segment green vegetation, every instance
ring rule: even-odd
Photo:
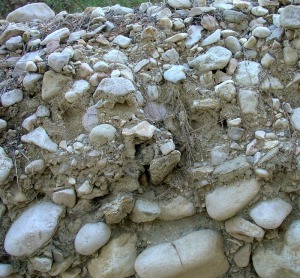
[[[65,10],[70,13],[83,11],[86,7],[90,7],[94,6],[98,7],[109,6],[117,4],[128,7],[138,7],[142,3],[148,0],[30,0],[0,0],[0,18],[5,16],[11,11],[19,7],[29,3],[39,2],[43,2],[50,6],[55,12],[59,12]],[[150,0],[148,1],[154,3],[160,1],[154,0]]]

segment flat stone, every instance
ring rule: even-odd
[[[258,85],[260,81],[259,77],[260,75],[261,70],[261,66],[259,63],[251,61],[241,61],[243,62],[239,62],[234,78],[237,85],[241,87],[245,87]]]
[[[296,29],[300,28],[300,6],[293,5],[289,5],[282,9],[280,16],[280,24],[283,28],[290,29]]]
[[[4,247],[7,253],[13,256],[24,256],[28,257],[37,251],[46,243],[51,239],[55,231],[58,224],[58,221],[63,211],[61,207],[57,205],[50,202],[43,202],[34,205],[27,209],[14,221],[5,237]]]
[[[81,227],[76,236],[74,244],[75,244],[75,249],[79,254],[84,255],[90,255],[94,253],[103,246],[107,243],[111,235],[111,231],[109,227],[109,226],[102,222],[97,222],[99,223],[88,223]]]
[[[46,167],[45,161],[42,159],[37,159],[28,163],[25,167],[25,173],[32,176],[43,173]]]
[[[257,204],[255,207],[251,209],[250,214],[251,217],[255,222],[257,224],[263,228],[268,229],[275,229],[279,227],[284,220],[289,214],[292,210],[292,206],[287,202],[279,198],[263,201]]]
[[[103,93],[104,94],[109,98],[115,99],[113,98],[123,97],[131,93],[134,93],[136,90],[134,86],[131,81],[125,78],[121,77],[117,77],[113,78],[105,78],[101,81],[96,90],[93,96],[95,99],[99,99]]]
[[[255,91],[244,89],[240,89],[238,92],[238,97],[241,110],[241,113],[244,114],[248,114],[257,115],[258,111],[258,101],[259,96],[257,92]]]
[[[181,157],[181,153],[179,151],[175,150],[174,151],[167,155],[166,156],[158,157],[151,161],[149,171],[150,171],[151,181],[154,185],[156,185],[162,182],[165,178],[174,168],[178,163],[179,162]]]
[[[223,244],[221,235],[213,230],[207,229],[193,232],[172,242],[163,243],[146,249],[139,255],[135,263],[135,268],[137,273],[140,278],[151,278],[155,277],[160,278],[166,278],[171,277],[178,278],[182,277],[197,278],[202,277],[200,278],[220,277],[226,273],[229,268],[229,264],[223,252]]]
[[[61,41],[68,38],[70,34],[70,32],[68,28],[64,28],[57,30],[53,32],[46,36],[46,37],[41,43],[42,46],[46,45],[50,42],[56,40],[57,40]]]
[[[136,259],[137,255],[136,246],[137,240],[137,236],[134,234],[123,234],[117,238],[112,239],[111,241],[101,248],[100,252],[98,257],[91,259],[88,263],[87,267],[90,274],[93,278],[121,278],[129,277],[135,274],[134,263]]]
[[[163,56],[161,56],[164,61],[172,64],[178,63],[180,57],[179,56],[178,52],[173,48],[170,49],[166,51],[166,52],[161,55]]]
[[[179,196],[167,202],[163,202],[159,203],[160,208],[160,212],[159,219],[165,221],[175,220],[184,218],[195,214],[196,213],[196,209],[193,204],[193,203],[189,201],[185,198],[181,196]]]
[[[5,182],[9,175],[13,167],[13,163],[12,159],[8,157],[5,151],[1,146],[0,148],[0,166],[1,164],[0,171],[0,185],[1,185]]]
[[[258,240],[261,240],[264,236],[265,232],[262,228],[246,220],[241,217],[233,217],[225,222],[225,226],[226,232],[230,234],[233,237],[239,240],[242,240],[248,242],[252,242],[254,238]]]
[[[185,45],[186,48],[190,48],[194,45],[199,42],[202,36],[201,32],[203,29],[203,27],[199,25],[191,25],[188,30],[188,32],[187,30],[188,36],[186,40]]]
[[[134,9],[126,7],[121,6],[118,4],[116,5],[110,7],[110,8],[112,12],[116,15],[125,15],[129,13],[133,13],[134,11]]]
[[[245,172],[249,170],[251,166],[248,162],[245,156],[239,156],[231,160],[227,161],[216,167],[213,173],[214,176],[218,179],[223,181],[227,181],[232,179],[237,176],[240,176],[245,174]]]
[[[90,83],[84,80],[76,80],[71,87],[65,94],[65,99],[70,103],[74,103],[80,100],[84,95],[90,88]]]
[[[29,29],[29,27],[24,24],[18,24],[10,23],[1,34],[0,37],[0,44],[5,44],[7,40],[8,40],[12,37],[19,36],[19,35],[22,36],[24,32],[28,31]]]
[[[207,46],[218,42],[219,40],[220,42],[221,34],[221,29],[218,29],[215,31],[202,41],[201,46]]]
[[[114,49],[103,55],[103,60],[109,63],[117,63],[126,64],[126,63],[128,59],[127,54],[126,56],[123,52]]]
[[[233,23],[239,23],[247,19],[247,15],[241,12],[229,9],[228,9],[223,12],[223,17],[225,21]]]
[[[115,136],[116,130],[112,125],[106,124],[102,124],[93,128],[90,133],[89,138],[91,143],[97,145],[103,145],[113,140]]]
[[[291,114],[291,118],[290,120],[292,125],[295,130],[300,131],[300,107],[293,109],[292,116]]]
[[[36,19],[43,20],[48,20],[52,19],[55,15],[54,11],[47,5],[44,3],[31,3],[33,4],[28,4],[17,9],[8,14],[6,20],[10,22],[28,22]]]
[[[211,192],[207,194],[205,199],[207,211],[210,217],[218,221],[223,221],[230,218],[236,214],[246,206],[256,195],[259,191],[260,187],[255,178],[250,180],[241,180],[237,182],[232,183],[226,186],[222,186],[217,188]]]
[[[39,127],[37,128],[31,132],[21,137],[21,141],[28,143],[32,143],[41,148],[46,150],[50,152],[56,152],[58,149],[58,145],[52,141],[46,132],[42,127]]]
[[[285,64],[289,66],[292,66],[297,64],[299,58],[298,51],[292,47],[286,46],[288,47],[284,47],[283,52],[283,56]]]
[[[179,9],[186,9],[191,7],[192,5],[190,1],[188,0],[168,0],[167,2],[172,8]]]
[[[8,107],[20,102],[23,100],[23,91],[20,89],[14,89],[3,93],[1,96],[1,102],[3,107]]]
[[[176,43],[185,39],[189,36],[188,35],[187,33],[180,33],[176,34],[166,39],[165,42],[174,43]]]
[[[43,79],[42,90],[42,99],[45,101],[49,101],[58,95],[67,90],[72,79],[71,78],[64,75],[58,74],[53,71],[47,71],[44,75]]]
[[[159,217],[160,213],[160,209],[159,205],[155,202],[142,199],[137,199],[130,215],[130,218],[132,222],[139,223],[152,221]]]
[[[70,189],[65,189],[54,192],[52,195],[53,202],[70,208],[74,207],[76,203],[76,194],[74,190],[75,189],[68,188]]]
[[[205,54],[200,55],[189,63],[190,66],[200,70],[204,72],[212,70],[223,69],[228,63],[232,55],[232,53],[227,49],[223,47],[219,46],[215,46],[210,48],[209,49]]]
[[[186,75],[184,71],[184,67],[180,65],[174,65],[168,70],[164,72],[164,77],[166,80],[176,84],[186,79]]]
[[[69,63],[70,56],[68,54],[64,53],[63,53],[53,52],[55,53],[51,53],[48,57],[48,64],[53,70],[57,72],[61,72],[63,68],[63,67]]]

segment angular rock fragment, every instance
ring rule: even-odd
[[[88,91],[90,87],[89,82],[88,82],[84,80],[76,80],[71,87],[65,94],[65,99],[70,103],[74,103],[80,100],[81,97]]]
[[[241,87],[245,87],[258,85],[260,80],[259,78],[261,70],[261,66],[259,63],[252,61],[241,61],[243,62],[239,62],[237,69],[235,73],[235,83]]]
[[[59,218],[63,212],[62,208],[58,205],[54,204],[50,202],[41,202],[43,203],[36,204],[27,209],[21,214],[19,218],[15,220],[6,235],[4,245],[5,250],[11,255],[16,256],[24,256],[28,257],[41,248],[44,244],[50,240],[55,231],[56,227],[57,227]]]
[[[141,199],[137,199],[134,206],[130,216],[131,221],[135,222],[136,223],[140,223],[145,222],[152,221],[159,217],[160,213],[160,208],[158,204],[154,202],[146,200]]]
[[[91,143],[97,145],[103,145],[113,140],[115,136],[116,130],[114,127],[108,124],[103,124],[95,127],[91,130],[89,137]]]
[[[63,28],[58,30],[57,30],[53,32],[46,36],[46,37],[41,43],[41,45],[46,45],[50,42],[56,40],[61,41],[68,38],[70,34],[70,32],[68,28]]]
[[[88,270],[92,278],[125,278],[135,274],[134,263],[136,259],[137,255],[136,247],[137,237],[135,234],[123,234],[117,238],[113,239],[107,244],[103,247],[102,247],[98,257],[91,259],[88,264]]]
[[[223,246],[222,237],[214,230],[207,229],[194,232],[172,242],[165,243],[145,249],[138,257],[135,263],[135,269],[140,278],[150,278],[154,277],[165,278],[171,277],[176,278],[184,277],[195,278],[213,278],[221,276],[227,272],[229,265],[223,253]]]
[[[22,136],[21,139],[24,142],[28,143],[32,143],[43,149],[44,149],[50,152],[56,152],[58,149],[58,145],[52,141],[46,132],[42,127],[39,127],[27,134]]]
[[[300,28],[300,15],[299,17],[300,11],[300,6],[292,5],[291,5],[284,7],[280,15],[280,24],[283,28],[290,29],[296,29]]]
[[[11,170],[12,170],[13,166],[13,162],[7,155],[2,147],[0,147],[0,185],[2,185],[6,180],[9,175]]]
[[[181,157],[181,153],[179,151],[175,150],[168,155],[156,158],[155,159],[151,161],[149,170],[151,179],[151,182],[155,185],[156,185],[163,181],[167,175],[171,172],[178,163],[179,162]]]
[[[20,89],[13,89],[15,90],[8,91],[1,95],[1,102],[3,106],[4,107],[8,107],[20,102],[23,100],[23,91]]]

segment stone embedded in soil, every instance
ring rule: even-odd
[[[54,202],[60,205],[63,205],[70,208],[74,207],[76,203],[76,195],[74,189],[64,189],[62,190],[61,190],[54,192],[52,196],[53,202]]]
[[[104,246],[101,249],[98,257],[91,259],[88,263],[88,270],[90,275],[94,278],[124,278],[129,277],[135,274],[134,263],[136,259],[137,255],[136,246],[137,240],[137,236],[134,234],[123,234],[117,238],[112,239]]]
[[[118,45],[122,48],[127,48],[129,47],[131,43],[131,39],[122,35],[117,35],[119,36],[116,36],[112,42]]]
[[[299,18],[300,10],[300,6],[293,5],[289,5],[282,9],[280,16],[280,24],[283,28],[288,29],[299,29],[300,27],[300,16]]]
[[[290,213],[292,210],[292,206],[287,202],[281,199],[277,198],[275,199],[263,201],[259,203],[253,208],[251,209],[250,214],[251,217],[255,222],[257,224],[263,228],[268,229],[275,229],[279,227],[284,220]]]
[[[83,95],[88,91],[90,87],[89,82],[88,82],[84,80],[76,80],[71,87],[65,94],[65,99],[70,103],[74,103],[80,100]]]
[[[28,22],[36,19],[43,20],[48,20],[52,19],[55,15],[54,11],[47,5],[44,3],[31,3],[33,4],[28,4],[17,9],[8,14],[6,20],[10,22]]]
[[[68,64],[69,62],[70,57],[67,53],[63,53],[53,52],[55,53],[51,53],[48,57],[48,64],[53,70],[57,72],[61,72],[64,66]]]
[[[103,58],[106,62],[111,63],[117,63],[126,64],[127,60],[128,62],[128,57],[122,52],[118,50],[112,50],[107,53],[103,55]]]
[[[5,120],[1,119],[0,120],[0,132],[4,131],[7,127],[7,122]]]
[[[226,186],[221,186],[215,189],[211,192],[207,194],[205,199],[207,211],[210,217],[214,219],[219,221],[223,221],[237,214],[241,210],[256,196],[259,191],[260,187],[256,179],[252,179],[248,180],[242,180],[229,184]]]
[[[225,274],[229,268],[229,264],[223,252],[223,244],[221,235],[213,230],[208,229],[194,232],[187,235],[172,242],[164,243],[145,249],[138,257],[135,263],[135,268],[139,277],[144,278],[151,278],[155,277],[160,278],[165,278],[169,277],[178,278],[182,277],[197,278],[212,278],[221,276]]]
[[[257,92],[252,90],[246,89],[240,89],[238,92],[238,97],[241,110],[241,113],[244,114],[249,114],[256,115],[258,112],[258,97],[259,97]]]
[[[104,212],[106,223],[111,224],[115,224],[121,222],[132,210],[134,206],[134,199],[132,193],[120,193],[110,202],[107,203],[102,206],[101,209]]]
[[[32,206],[27,209],[14,221],[5,237],[4,247],[7,253],[13,256],[24,256],[28,257],[37,251],[47,242],[51,239],[55,231],[58,224],[58,221],[63,211],[59,205],[54,204],[50,202],[42,202]]]
[[[103,145],[113,140],[115,136],[116,130],[112,125],[106,124],[102,124],[93,128],[90,133],[89,138],[91,143],[97,145]]]
[[[9,175],[13,167],[13,163],[12,159],[8,157],[5,151],[1,146],[0,149],[0,185],[1,185],[5,182]]]
[[[247,160],[245,156],[239,156],[231,160],[226,161],[220,165],[216,167],[213,173],[214,176],[218,179],[222,181],[226,181],[234,179],[236,176],[240,176],[245,174],[245,172],[249,170],[251,166]]]
[[[292,115],[291,116],[291,120],[290,118],[292,126],[296,131],[300,131],[300,107],[298,108],[293,109]]]
[[[185,198],[181,196],[179,196],[175,198],[168,202],[160,202],[159,204],[160,208],[160,212],[159,219],[162,220],[167,221],[181,219],[195,214],[196,213],[196,209],[193,204],[193,203],[189,201]]]
[[[40,90],[40,85],[38,83],[43,77],[43,75],[42,74],[34,73],[29,73],[31,74],[26,74],[26,75],[23,80],[23,85],[25,89],[25,91],[30,91],[35,92]]]
[[[31,175],[33,176],[38,174],[42,174],[44,171],[46,167],[45,162],[43,159],[37,159],[32,161],[25,166],[25,172],[27,175]]]
[[[68,28],[62,28],[60,29],[55,31],[46,36],[46,37],[41,43],[42,46],[46,45],[50,42],[56,40],[61,41],[67,38],[70,34],[70,32]]]
[[[241,87],[249,87],[253,86],[258,85],[260,80],[259,79],[261,69],[261,65],[259,63],[252,61],[242,61],[238,63],[238,65],[237,70],[236,70],[234,78],[237,85]]]
[[[272,241],[256,248],[252,257],[254,267],[257,274],[262,278],[281,278],[283,277],[296,278],[300,276],[299,261],[300,263],[300,221],[296,220],[291,224],[286,232],[283,240],[276,241],[272,240]]]
[[[219,84],[214,88],[217,95],[221,98],[229,102],[235,98],[236,94],[236,89],[233,81],[232,80],[228,80]]]
[[[237,266],[240,267],[246,267],[249,265],[251,254],[251,245],[249,242],[242,247],[234,254],[234,258],[233,259]]]
[[[31,132],[21,137],[21,141],[28,143],[32,143],[41,148],[46,150],[50,152],[56,152],[58,149],[58,145],[51,140],[47,133],[42,127],[39,127],[37,128]]]
[[[171,67],[171,68],[164,72],[164,77],[166,80],[176,84],[186,79],[186,75],[184,71],[184,67],[180,65],[175,65]]]
[[[36,271],[45,272],[49,272],[51,269],[53,261],[51,258],[45,257],[34,257],[30,259],[30,261],[33,267]]]
[[[181,157],[181,153],[179,151],[175,150],[174,151],[167,155],[166,156],[158,157],[151,161],[149,169],[151,180],[151,182],[155,185],[157,185],[162,182],[165,178],[174,168],[178,163],[179,162]]]
[[[148,140],[152,138],[157,128],[146,121],[143,121],[131,128],[126,128],[122,130],[122,135],[128,137],[136,137],[142,140]]]
[[[197,57],[189,63],[190,66],[204,72],[212,70],[223,69],[228,63],[232,55],[231,51],[223,47],[219,46],[215,46],[210,48],[209,49],[205,54],[202,54]]]
[[[252,242],[254,238],[258,240],[261,240],[264,236],[265,232],[262,228],[246,220],[241,217],[235,217],[230,219],[225,222],[225,226],[226,232],[230,234],[234,238],[248,242]]]
[[[111,235],[111,231],[109,227],[109,226],[104,223],[100,222],[96,223],[88,223],[81,227],[76,236],[74,244],[75,244],[75,249],[79,254],[84,255],[90,255],[96,252],[96,251],[107,243]]]
[[[47,102],[48,101],[59,95],[63,92],[67,90],[72,79],[69,77],[54,72],[54,71],[50,70],[45,73],[43,78],[42,91],[42,99]]]
[[[21,49],[23,46],[23,40],[21,36],[14,36],[16,37],[11,37],[10,39],[6,41],[6,45],[5,43],[7,49],[11,51],[16,51],[17,49]]]
[[[1,102],[3,107],[8,107],[20,102],[23,100],[23,91],[20,89],[14,89],[3,93],[1,96]]]
[[[137,199],[130,215],[131,222],[132,221],[136,223],[139,223],[152,221],[159,217],[160,213],[160,209],[159,205],[155,202],[147,200],[141,199]]]

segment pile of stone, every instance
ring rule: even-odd
[[[208,3],[204,0],[169,0],[160,4],[143,3],[136,9],[119,6],[91,7],[81,13],[69,14],[63,11],[56,14],[44,3],[29,4],[10,13],[5,20],[0,21],[0,217],[1,223],[0,240],[4,254],[0,253],[0,277],[125,278],[199,277],[204,278],[231,277],[261,277],[266,278],[299,277],[300,273],[300,196],[300,149],[299,145],[300,117],[300,1],[281,0],[252,2],[239,0],[216,0]]]

